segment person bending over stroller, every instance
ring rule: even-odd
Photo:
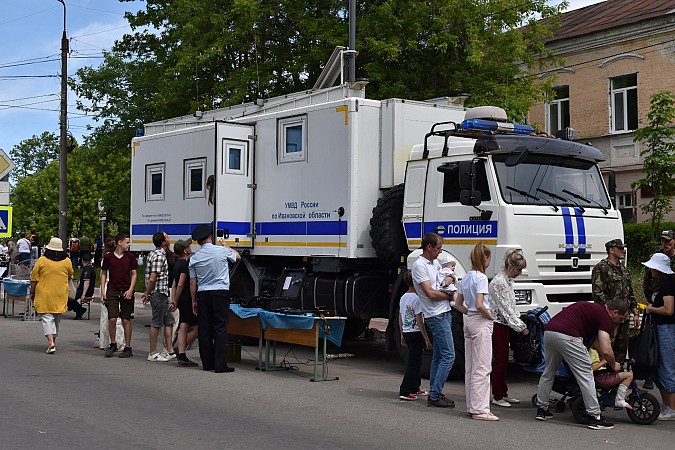
[[[544,421],[553,417],[548,410],[550,395],[557,370],[564,359],[580,387],[587,414],[591,418],[587,427],[597,430],[614,428],[614,424],[604,419],[601,415],[593,374],[591,360],[583,341],[597,338],[601,355],[615,372],[620,372],[620,364],[615,360],[610,339],[613,324],[618,324],[625,320],[629,312],[629,302],[622,299],[610,299],[604,304],[577,302],[567,307],[557,314],[546,324],[543,341],[545,358],[545,368],[539,382],[537,393],[537,411],[536,420]]]
[[[595,384],[603,388],[610,389],[618,385],[617,391],[614,404],[615,408],[623,408],[632,409],[632,406],[625,401],[630,385],[633,379],[633,374],[629,371],[622,371],[617,373],[607,366],[607,362],[604,358],[600,358],[598,351],[601,348],[597,338],[589,350],[589,354],[591,358]]]

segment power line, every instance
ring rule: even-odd
[[[54,58],[50,59],[46,59],[38,61],[9,64],[0,65],[0,69],[2,68],[6,68],[22,66],[51,62],[60,60],[58,59],[60,58]]]
[[[38,98],[50,96],[57,96],[60,94],[56,93],[49,93],[51,94],[47,94],[32,96],[19,98],[3,100],[0,100],[0,103],[5,102],[10,102],[24,100],[36,98]]]
[[[3,22],[0,22],[0,25],[3,25],[21,20],[48,11],[59,7],[60,6],[56,6],[45,9],[20,17]]]
[[[17,79],[36,78],[58,78],[61,76],[57,75],[3,75],[5,76],[0,76],[0,79]]]
[[[125,28],[129,28],[128,24],[123,26],[117,27],[109,29],[91,33],[78,35],[74,36],[71,36],[72,39],[83,37],[100,34]]]

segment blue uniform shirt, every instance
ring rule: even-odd
[[[211,243],[205,243],[200,249],[190,257],[189,264],[189,272],[190,278],[197,278],[198,284],[198,291],[229,290],[230,281],[228,261],[233,263],[236,262],[236,253],[228,247],[220,246],[216,246]]]

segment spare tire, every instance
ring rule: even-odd
[[[370,233],[373,247],[379,260],[387,267],[393,267],[400,265],[401,257],[407,255],[409,252],[402,222],[404,185],[400,184],[386,191],[382,197],[378,200],[376,205],[373,209],[372,216],[370,223],[371,228]]]

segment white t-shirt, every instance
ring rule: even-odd
[[[459,292],[463,297],[465,306],[466,306],[469,312],[478,312],[476,305],[476,295],[480,293],[484,294],[483,304],[488,310],[490,309],[489,300],[489,288],[488,279],[486,275],[480,272],[471,269],[464,277],[461,281]]]
[[[30,253],[31,249],[31,245],[29,240],[25,238],[20,238],[17,242],[19,253]]]
[[[407,292],[400,298],[400,311],[402,322],[402,329],[403,333],[414,332],[419,332],[420,330],[416,319],[416,315],[422,313],[418,297],[415,293]]]
[[[440,264],[436,259],[432,262],[420,255],[415,261],[412,268],[412,275],[415,289],[417,293],[424,318],[428,318],[433,317],[451,310],[450,300],[432,300],[426,297],[419,283],[427,281],[431,283],[432,289],[439,290],[439,272],[441,268]]]

